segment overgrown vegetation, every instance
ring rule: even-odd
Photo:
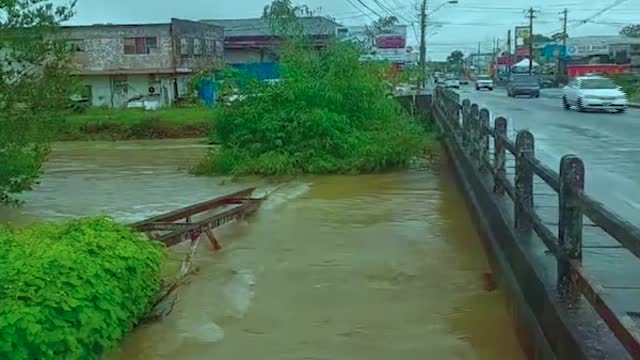
[[[51,1],[43,0],[12,0],[0,2],[0,73],[0,205],[17,202],[11,195],[30,189],[41,173],[41,166],[48,152],[48,142],[54,132],[52,125],[60,123],[63,113],[75,85],[69,74],[69,51],[64,42],[56,41],[54,36],[56,25],[72,16],[74,4],[55,7]]]
[[[396,102],[390,98],[384,82],[386,65],[359,62],[360,54],[352,44],[334,43],[319,51],[302,38],[291,34],[302,34],[296,28],[297,24],[288,11],[282,11],[286,16],[264,12],[288,42],[280,54],[282,80],[274,84],[252,82],[240,89],[246,98],[218,110],[212,140],[221,145],[195,171],[199,173],[221,172],[219,173],[278,175],[308,173],[353,173],[372,172],[407,164],[410,159],[424,150],[426,142],[425,132],[414,120],[404,113]],[[286,4],[285,9],[290,9],[287,0],[275,0]],[[282,9],[281,4],[270,9]]]
[[[0,339],[0,358],[17,360],[48,359],[98,359],[121,340],[147,312],[161,285],[161,270],[165,254],[162,246],[144,239],[124,225],[119,225],[107,217],[73,221],[62,225],[41,224],[22,229],[0,228]]]
[[[630,100],[636,102],[640,101],[640,78],[636,75],[629,73],[625,74],[620,74],[612,76],[612,78],[616,83],[617,85],[621,87],[623,91],[627,94]]]
[[[61,140],[84,140],[91,139],[114,140],[140,139],[205,137],[211,130],[212,109],[202,106],[193,106],[191,107],[181,107],[163,108],[153,111],[147,111],[139,109],[89,108],[82,113],[74,113],[67,116],[57,138]]]

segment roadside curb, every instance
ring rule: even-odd
[[[627,107],[638,109],[640,109],[640,103],[631,103],[627,105],[629,106]]]

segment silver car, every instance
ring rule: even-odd
[[[484,75],[479,75],[476,80],[475,85],[476,90],[485,89],[492,91],[494,87],[494,84],[492,78],[488,76]]]

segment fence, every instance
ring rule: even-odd
[[[633,358],[640,359],[640,332],[627,314],[614,306],[606,298],[606,291],[600,286],[582,269],[583,218],[588,218],[593,222],[592,226],[599,227],[636,257],[640,257],[640,229],[623,220],[584,192],[585,167],[581,159],[574,155],[566,155],[561,159],[558,173],[535,158],[535,136],[527,130],[518,131],[515,142],[507,136],[507,118],[496,117],[491,127],[490,111],[466,100],[461,101],[458,93],[438,87],[435,93],[433,110],[437,121],[447,130],[444,136],[452,137],[481,174],[492,177],[493,191],[496,196],[508,196],[514,203],[514,228],[519,232],[535,232],[557,260],[557,288],[563,296],[582,294]],[[534,206],[534,180],[536,176],[549,186],[558,197],[557,234],[544,222]],[[507,175],[506,157],[511,153],[515,160],[513,183]]]

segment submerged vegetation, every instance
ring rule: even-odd
[[[386,65],[361,62],[357,47],[347,43],[334,43],[319,51],[304,39],[286,35],[286,44],[279,55],[282,78],[274,83],[247,82],[239,88],[243,98],[219,109],[215,117],[215,129],[211,141],[220,145],[195,169],[195,173],[210,173],[278,175],[309,173],[356,173],[373,172],[404,165],[413,157],[423,152],[427,139],[424,131],[389,95],[385,81]],[[293,33],[290,26],[283,26],[282,17],[275,16],[277,27],[283,33]],[[295,18],[291,23],[295,27]]]
[[[118,344],[121,340],[147,312],[161,286],[163,265],[165,254],[162,246],[142,238],[127,227],[107,218],[76,220],[65,224],[40,224],[20,229],[0,228],[0,299],[0,358],[21,360],[34,359],[100,359],[103,354]]]

